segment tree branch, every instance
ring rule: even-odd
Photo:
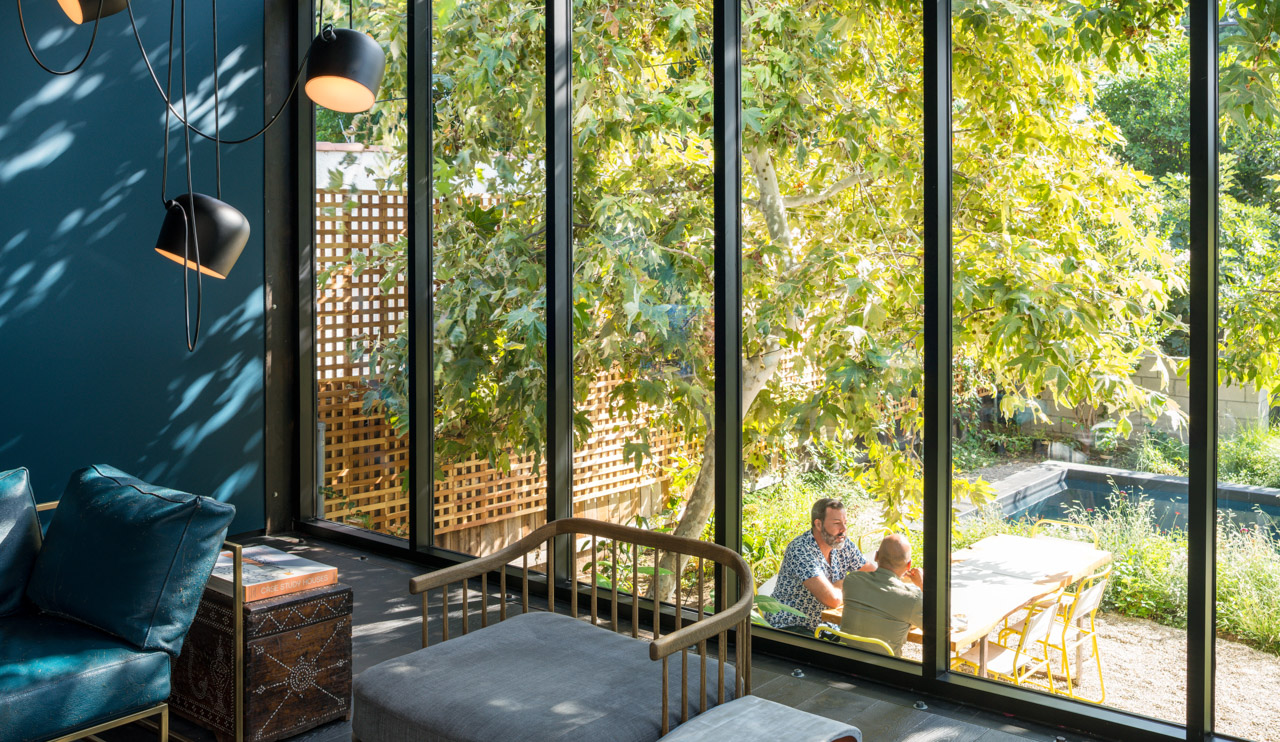
[[[817,194],[808,194],[800,196],[788,197],[783,199],[783,205],[787,208],[793,208],[821,203],[830,199],[852,186],[861,184],[866,178],[865,172],[858,171],[840,180],[824,191]]]

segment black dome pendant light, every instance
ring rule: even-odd
[[[386,65],[385,54],[379,44],[370,35],[349,29],[337,29],[327,24],[312,43],[307,68],[307,80],[304,89],[308,97],[318,105],[341,113],[356,113],[369,110],[375,103]]]
[[[238,210],[217,198],[200,193],[183,193],[166,203],[166,213],[155,248],[163,256],[212,278],[225,279],[240,255],[250,236],[250,226],[246,217]],[[205,245],[192,259],[189,245]]]

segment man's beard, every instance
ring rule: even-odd
[[[823,541],[826,545],[834,547],[840,545],[845,538],[845,534],[832,534],[827,532],[823,526],[819,528]]]

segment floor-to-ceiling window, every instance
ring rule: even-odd
[[[1275,245],[1273,119],[1267,119],[1271,17],[1230,6],[1224,17],[1221,203],[1221,384],[1192,384],[1191,198],[1206,187],[1188,164],[1193,97],[1187,7],[1153,3],[1134,8],[1051,2],[952,5],[950,40],[925,22],[932,8],[915,3],[744,3],[741,13],[741,146],[717,152],[716,85],[712,3],[572,4],[571,52],[547,68],[548,5],[502,1],[431,3],[429,44],[412,49],[404,4],[354,4],[354,23],[382,40],[392,65],[377,110],[361,117],[318,116],[317,137],[333,164],[317,165],[316,238],[318,430],[303,433],[322,465],[314,475],[324,518],[391,536],[431,532],[406,548],[485,554],[525,534],[554,511],[712,538],[716,498],[741,508],[741,547],[764,587],[779,569],[787,543],[811,529],[810,505],[823,496],[843,502],[843,537],[871,557],[887,534],[905,536],[917,566],[931,560],[950,584],[949,650],[936,669],[993,675],[996,683],[963,678],[955,687],[1026,703],[1012,683],[1077,699],[1075,723],[1129,723],[1088,704],[1184,724],[1188,658],[1198,646],[1188,566],[1198,556],[1186,479],[1193,474],[1189,432],[1214,423],[1188,414],[1197,395],[1218,394],[1222,487],[1265,480],[1270,416],[1269,256]],[[1275,543],[1252,489],[1248,507],[1233,515],[1224,494],[1218,542],[1218,731],[1266,740],[1266,679],[1274,666],[1264,618]],[[938,170],[926,169],[930,127],[926,64],[947,58],[951,151]],[[414,245],[433,257],[416,297],[406,295],[411,182],[427,183],[432,225]],[[717,158],[741,158],[741,237],[715,233]],[[950,171],[950,263],[944,275],[928,262],[931,193]],[[741,263],[741,339],[717,324],[718,267],[731,251]],[[741,375],[742,451],[716,451],[718,390]],[[403,118],[404,65],[430,54],[429,102]],[[929,380],[953,391],[951,416],[928,427]],[[715,462],[741,457],[743,491],[716,491]],[[429,129],[431,150],[421,164],[406,164],[407,142]],[[949,489],[956,510],[931,533],[925,524]],[[549,355],[557,327],[573,329],[568,360]],[[947,470],[926,476],[925,460],[941,447],[955,454]],[[548,432],[556,411],[571,397],[572,433]],[[1020,637],[1045,614],[1053,649]],[[572,462],[572,478],[548,487],[548,460]],[[572,183],[569,199],[546,197],[560,165]],[[568,282],[548,279],[566,243],[572,249]],[[942,308],[951,333],[926,333],[926,313]],[[548,112],[548,90],[568,81],[573,95]],[[949,355],[951,372],[927,373],[927,353]],[[430,451],[431,472],[408,470],[412,452]],[[855,670],[861,658],[832,647],[833,664]],[[1001,644],[1016,655],[1010,674],[996,668]],[[568,151],[546,133],[553,122],[570,133]],[[431,421],[410,416],[430,388]],[[928,658],[913,631],[901,654]],[[335,2],[324,18],[344,26],[348,9]],[[955,302],[925,293],[940,276]],[[1036,653],[1043,662],[1022,673],[1018,660]],[[925,671],[921,688],[948,690]],[[426,342],[432,363],[410,363]],[[716,367],[717,350],[739,364]]]
[[[435,325],[431,329],[435,366],[423,375],[434,387],[434,496],[431,514],[435,546],[475,555],[492,552],[528,533],[546,520],[546,261],[544,18],[541,2],[487,1],[432,4],[432,111],[433,159],[432,205],[434,259],[430,279]]]
[[[1073,3],[1046,2],[979,9],[956,5],[953,20],[953,244],[954,471],[970,484],[973,508],[957,512],[952,520],[951,625],[956,668],[1005,682],[1180,723],[1185,718],[1185,675],[1187,466],[1184,445],[1187,427],[1186,327],[1179,313],[1187,298],[1186,243],[1172,235],[1172,220],[1187,209],[1187,101],[1173,95],[1188,83],[1185,32],[1168,21],[1139,42],[1131,42]],[[1154,128],[1165,136],[1157,144],[1148,133]]]
[[[1280,432],[1275,428],[1274,392],[1280,379],[1280,357],[1276,345],[1280,313],[1274,278],[1280,270],[1280,119],[1270,116],[1265,99],[1259,101],[1250,93],[1259,60],[1258,40],[1274,29],[1274,19],[1231,6],[1220,24],[1218,222],[1218,361],[1220,382],[1217,393],[1216,617],[1215,730],[1250,740],[1280,740],[1280,700],[1272,690],[1280,683],[1280,615],[1275,602],[1280,593]]]
[[[314,313],[309,319],[314,329],[314,430],[303,432],[303,444],[314,447],[315,512],[318,518],[398,538],[409,537],[408,481],[410,448],[408,406],[406,242],[409,212],[405,189],[406,49],[390,41],[407,33],[402,9],[371,2],[344,3],[334,0],[316,4],[316,24],[363,30],[381,41],[388,53],[389,66],[376,103],[369,112],[349,114],[316,107],[314,138],[314,184],[302,203],[312,205],[314,217]]]
[[[830,555],[832,585],[798,588],[795,573],[810,542],[828,541],[834,555],[851,545],[862,559],[872,560],[889,533],[907,538],[915,564],[925,561],[921,535],[923,424],[923,220],[922,41],[919,5],[904,2],[876,10],[860,2],[839,2],[810,11],[804,3],[782,0],[743,5],[742,299],[743,549],[761,591],[778,601],[761,603],[758,620],[777,626],[813,628],[817,616],[800,617],[786,609],[812,607],[807,591],[829,608],[823,622],[839,624],[843,596],[877,589],[863,576],[843,573],[855,565]],[[844,504],[843,513],[815,527],[812,506],[825,498]],[[907,641],[898,648],[903,656],[920,659],[919,643]],[[847,633],[864,634],[859,616],[843,621]],[[844,639],[860,649],[875,646]]]
[[[574,3],[572,45],[572,294],[573,444],[572,513],[580,516],[701,538],[714,517],[713,421],[715,409],[714,318],[712,303],[714,154],[712,145],[711,8],[710,1],[614,3],[589,1]],[[656,567],[665,580],[664,597],[671,597],[678,566],[669,561]],[[600,557],[611,566],[613,558],[601,548]]]

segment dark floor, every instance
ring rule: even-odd
[[[762,697],[860,727],[867,742],[1016,742],[1023,740],[1083,742],[1094,738],[1030,723],[937,698],[921,696],[880,684],[757,653],[753,657],[753,693]],[[408,579],[424,571],[419,566],[308,538],[287,538],[260,539],[281,548],[305,553],[308,558],[338,567],[339,579],[353,588],[353,670],[356,674],[380,662],[421,648],[421,598],[408,595]],[[290,742],[348,742],[351,723],[339,720],[292,738]],[[213,742],[213,735],[171,714],[172,731],[195,742]],[[101,735],[108,742],[140,742],[154,739],[154,732],[132,727]],[[461,620],[459,598],[451,601]],[[478,609],[471,610],[472,620],[478,623]],[[928,710],[915,707],[922,702]],[[489,607],[496,614],[496,604]]]

